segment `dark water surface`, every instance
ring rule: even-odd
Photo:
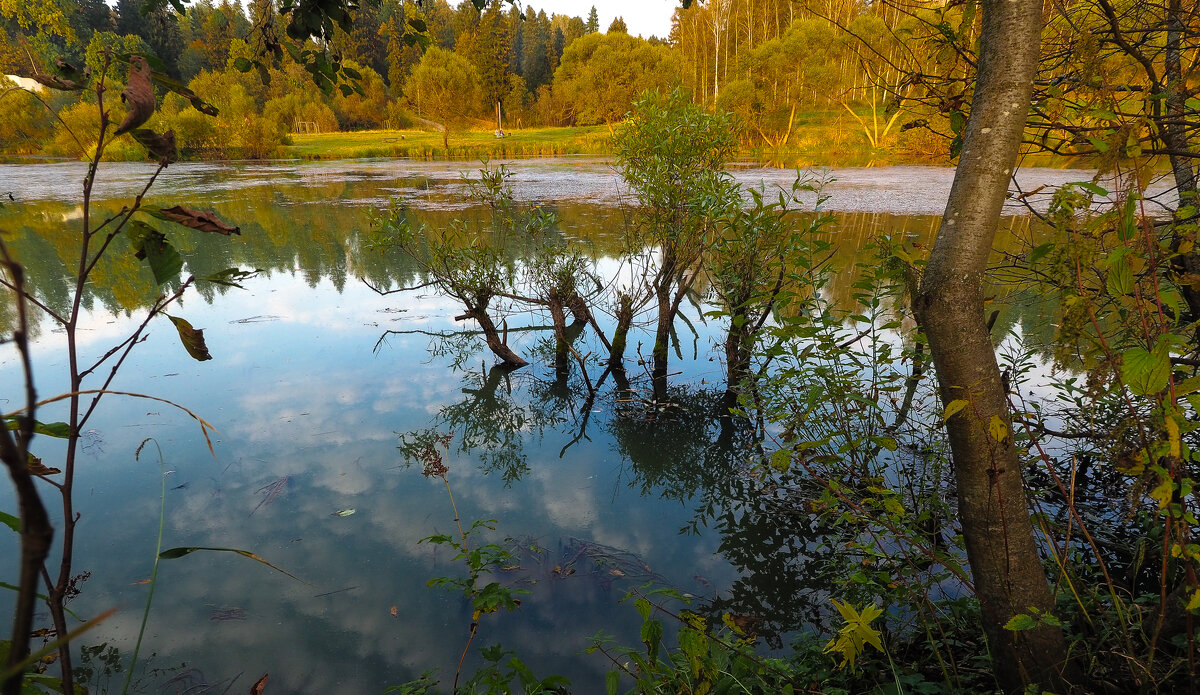
[[[462,307],[428,289],[382,297],[367,286],[400,287],[420,281],[405,258],[366,249],[372,207],[403,199],[431,227],[486,213],[463,202],[459,174],[471,165],[367,161],[312,164],[174,165],[152,188],[151,201],[210,209],[243,228],[232,240],[171,228],[188,273],[203,274],[234,266],[263,271],[241,290],[204,288],[170,311],[204,330],[213,360],[199,363],[188,358],[167,318],[157,319],[112,386],[114,390],[155,396],[189,408],[217,428],[211,454],[194,419],[164,402],[110,395],[88,425],[75,489],[80,521],[75,567],[91,574],[71,608],[84,617],[115,607],[117,614],[81,640],[132,652],[148,587],[158,526],[162,469],[166,471],[164,547],[211,546],[250,550],[303,582],[234,554],[202,552],[162,563],[138,673],[143,692],[226,692],[244,692],[262,673],[270,673],[270,692],[375,693],[438,668],[447,685],[468,635],[472,611],[462,596],[426,587],[430,577],[465,575],[451,550],[418,541],[456,528],[446,486],[399,453],[400,434],[432,430],[454,436],[445,455],[450,489],[463,522],[492,518],[497,530],[479,539],[512,547],[518,562],[497,579],[530,592],[515,613],[483,616],[474,648],[497,643],[514,650],[541,675],[567,674],[579,692],[601,691],[608,660],[582,653],[600,631],[634,645],[640,619],[620,597],[649,581],[693,596],[698,606],[756,614],[775,632],[796,628],[814,608],[806,602],[829,581],[806,569],[803,553],[814,533],[807,519],[783,516],[748,462],[754,442],[722,435],[715,413],[723,385],[718,326],[688,308],[697,336],[682,330],[678,358],[673,358],[675,409],[652,417],[606,383],[590,402],[577,369],[567,381],[556,380],[545,345],[547,317],[523,314],[510,320],[510,340],[533,364],[509,375],[490,370],[493,359],[476,335],[447,341],[437,336],[472,328],[452,320]],[[64,261],[75,242],[82,165],[0,166],[0,193],[11,191],[18,202],[0,208],[0,225],[30,270],[32,286],[53,309],[65,309]],[[828,207],[841,211],[836,232],[847,255],[878,229],[929,238],[951,177],[945,169],[900,168],[836,171]],[[515,162],[514,193],[555,209],[561,234],[588,249],[602,273],[616,273],[621,191],[607,162]],[[93,359],[130,332],[156,292],[145,267],[120,244],[98,271],[81,337],[82,351]],[[35,348],[38,391],[45,397],[66,390],[63,336],[42,320]],[[141,165],[106,165],[97,196],[110,211],[143,186],[149,169]],[[6,346],[0,362],[0,400],[7,411],[18,406],[18,363]],[[1089,178],[1088,172],[1041,170],[1025,174],[1028,187]],[[0,533],[0,569],[11,578],[17,550],[15,533]],[[791,172],[743,167],[739,178],[790,183]],[[652,339],[642,332],[630,342],[631,377],[638,377],[637,350],[648,354]],[[60,455],[53,440],[40,439],[36,450],[50,465]],[[47,405],[39,420],[65,419]],[[6,486],[0,509],[16,511]]]

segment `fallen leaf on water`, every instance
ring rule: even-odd
[[[132,583],[131,585],[141,585],[150,583],[153,580],[149,579],[144,579]]]
[[[340,517],[347,517],[356,513],[356,509],[351,508],[337,511],[332,514]]]
[[[265,689],[269,674],[264,674],[264,676],[255,683],[250,690],[250,695],[262,695]]]
[[[390,614],[394,617],[398,617],[398,610],[397,606],[393,605],[390,608]]]

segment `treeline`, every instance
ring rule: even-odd
[[[894,88],[890,59],[915,54],[896,37],[921,33],[923,23],[911,15],[860,3],[777,0],[710,0],[676,11],[668,38],[630,36],[621,17],[602,32],[594,6],[587,19],[556,14],[493,0],[481,10],[468,0],[453,8],[444,0],[385,0],[361,5],[349,32],[336,27],[329,45],[320,47],[356,74],[359,91],[315,89],[310,75],[288,59],[254,72],[247,68],[278,33],[275,0],[229,1],[199,0],[180,13],[164,3],[143,15],[143,0],[119,0],[112,8],[102,0],[40,0],[23,9],[0,11],[0,72],[17,75],[45,72],[59,60],[99,69],[104,51],[155,55],[160,69],[221,110],[216,119],[198,114],[176,95],[164,97],[152,128],[173,131],[185,157],[271,156],[290,134],[409,127],[456,129],[495,123],[498,108],[505,127],[610,125],[624,118],[636,96],[647,89],[687,86],[696,102],[738,114],[745,144],[781,145],[792,130],[797,110],[883,110],[885,90]],[[52,95],[11,94],[0,100],[0,150],[74,156],[84,147],[79,128],[99,119],[93,96],[85,95],[82,103]],[[877,121],[869,138],[887,135]],[[423,27],[421,41],[413,41],[412,26]]]

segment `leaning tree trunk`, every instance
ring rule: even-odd
[[[455,320],[473,319],[477,322],[489,348],[502,362],[501,367],[511,370],[526,366],[527,362],[507,346],[506,340],[501,335],[491,318],[486,309],[486,301],[480,307],[469,307],[465,313],[456,317]]]
[[[1013,444],[1006,395],[986,322],[981,286],[1028,113],[1039,53],[1042,18],[1042,0],[983,0],[977,80],[962,150],[943,221],[917,294],[915,309],[928,338],[944,405],[966,400],[966,406],[947,420],[957,488],[958,511],[976,592],[999,683],[1005,692],[1020,693],[1028,682],[1061,692],[1066,649],[1060,629],[1046,626],[1015,633],[1004,627],[1014,615],[1053,610],[1054,602],[1038,552],[1022,480],[1021,463]]]

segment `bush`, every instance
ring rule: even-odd
[[[358,70],[361,75],[359,83],[363,90],[363,95],[353,92],[347,96],[337,92],[332,99],[332,107],[342,128],[347,130],[380,128],[383,124],[387,100],[386,87],[381,77],[373,69],[348,61],[347,67]]]
[[[38,151],[42,147],[40,143],[53,133],[53,118],[36,95],[20,88],[0,75],[0,151],[22,154],[26,154]]]
[[[333,110],[325,103],[313,98],[310,94],[295,92],[269,100],[263,108],[263,118],[275,123],[286,132],[298,133],[312,131],[323,133],[339,131],[339,121]],[[301,128],[300,123],[310,124]]]

